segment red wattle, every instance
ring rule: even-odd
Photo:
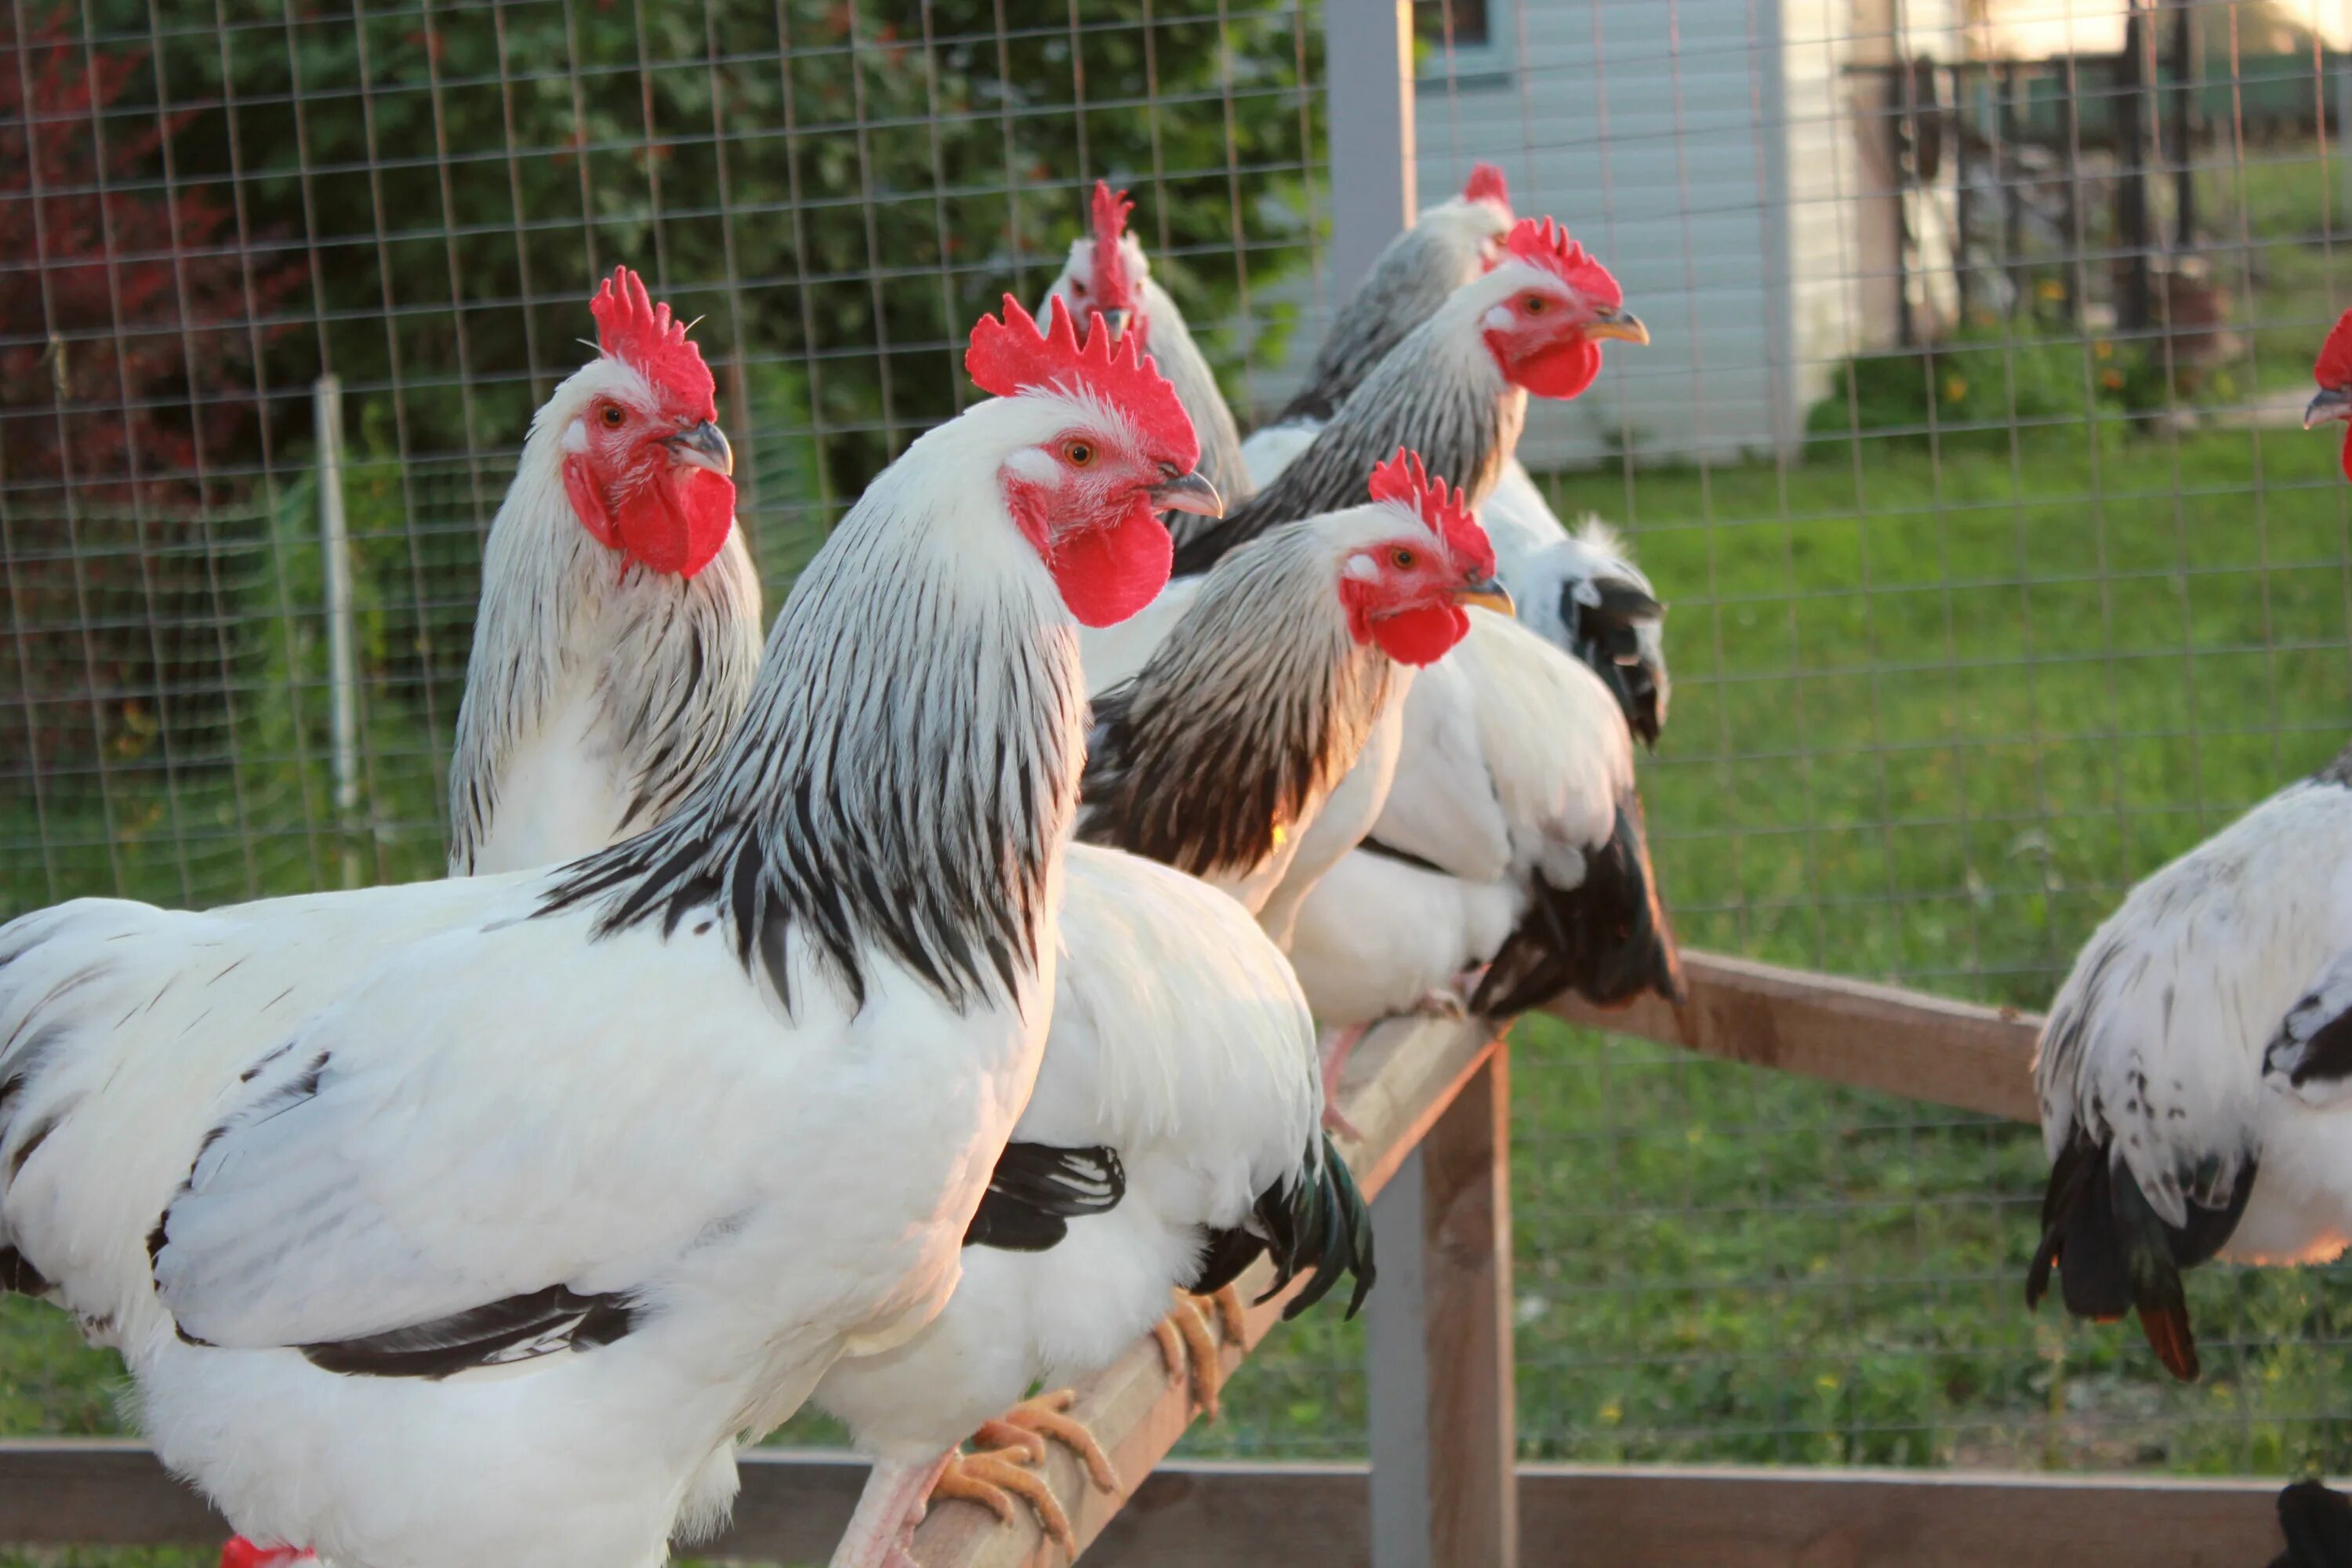
[[[1580,336],[1570,342],[1549,345],[1509,362],[1508,378],[1535,396],[1560,400],[1575,398],[1589,387],[1601,369],[1601,352],[1597,344]]]
[[[243,1536],[236,1536],[225,1543],[221,1552],[220,1568],[282,1568],[310,1559],[310,1553],[299,1548],[286,1547],[261,1548]]]
[[[709,564],[725,544],[733,521],[736,488],[730,478],[707,469],[689,468],[667,480],[652,483],[635,494],[617,514],[612,542],[650,571],[691,578]]]
[[[1058,543],[1047,558],[1048,568],[1071,615],[1085,626],[1098,628],[1122,622],[1150,604],[1168,584],[1172,566],[1173,538],[1141,499],[1123,520],[1107,528],[1085,530]]]
[[[1452,604],[1444,603],[1415,607],[1370,621],[1372,638],[1384,652],[1399,662],[1423,668],[1445,656],[1467,633],[1470,624],[1465,611]]]
[[[2347,424],[2344,443],[2340,454],[2340,465],[2347,479],[2352,479],[2352,424]]]

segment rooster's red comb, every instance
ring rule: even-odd
[[[1490,574],[1495,563],[1490,540],[1467,504],[1463,490],[1429,475],[1419,454],[1401,446],[1392,457],[1374,467],[1368,487],[1373,500],[1397,502],[1413,511],[1442,542],[1450,556],[1465,565],[1480,565]]]
[[[1127,216],[1134,206],[1124,190],[1114,192],[1106,181],[1097,181],[1092,198],[1091,219],[1095,248],[1093,276],[1096,300],[1107,309],[1135,309],[1138,303],[1134,284],[1123,246]]]
[[[1590,302],[1605,310],[1622,307],[1622,290],[1612,274],[1550,217],[1519,219],[1505,242],[1509,256],[1554,273]]]
[[[605,354],[624,361],[676,400],[699,410],[702,418],[716,420],[715,381],[698,347],[688,339],[686,324],[674,320],[668,305],[653,303],[639,275],[623,265],[604,283],[589,305],[598,325],[599,348]]]
[[[1198,458],[1197,437],[1180,400],[1150,356],[1139,354],[1131,334],[1114,346],[1098,313],[1090,311],[1086,339],[1079,342],[1066,302],[1057,295],[1050,302],[1049,324],[1041,335],[1036,322],[1014,297],[1006,295],[1002,318],[985,315],[971,331],[965,362],[967,373],[985,392],[1009,397],[1039,386],[1090,395],[1118,407],[1145,437],[1164,448],[1154,455],[1190,468]]]
[[[2352,384],[2352,310],[2347,310],[2329,332],[2315,365],[2315,380],[2323,388],[2340,388]]]
[[[1507,211],[1509,205],[1509,195],[1505,172],[1497,165],[1486,162],[1475,164],[1461,194],[1463,200],[1471,202],[1490,201],[1499,204]]]

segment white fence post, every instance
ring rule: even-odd
[[[339,378],[328,374],[314,382],[314,424],[318,499],[329,656],[332,774],[336,819],[341,842],[342,885],[358,886],[360,875],[357,848],[350,835],[359,802],[357,766],[357,687],[352,575],[343,495],[343,432]]]

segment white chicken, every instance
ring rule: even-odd
[[[621,267],[591,301],[602,355],[562,384],[535,418],[511,487],[488,535],[480,604],[451,769],[451,874],[491,873],[551,864],[604,847],[662,821],[715,763],[748,700],[761,658],[761,589],[734,517],[733,455],[718,426],[712,374],[667,305],[654,306],[636,274]]]
[[[1243,455],[1235,419],[1210,365],[1194,342],[1187,321],[1172,297],[1151,276],[1149,258],[1126,224],[1133,206],[1125,191],[1113,192],[1107,182],[1097,181],[1092,195],[1089,232],[1073,241],[1065,266],[1047,292],[1047,303],[1059,297],[1077,314],[1098,310],[1117,332],[1136,331],[1144,352],[1151,354],[1191,416],[1202,444],[1200,471],[1214,484],[1228,507],[1246,499],[1255,489]],[[1169,520],[1180,541],[1200,524],[1186,515]]]
[[[732,1444],[788,1416],[838,1354],[879,1352],[920,1330],[953,1288],[962,1237],[1031,1085],[1047,1020],[1062,862],[1082,749],[1080,680],[1067,623],[1129,614],[1161,585],[1170,545],[1154,511],[1206,489],[1188,423],[1163,380],[1096,331],[1082,348],[1063,316],[1046,339],[1013,301],[973,332],[973,378],[999,396],[919,439],[846,515],[780,616],[745,721],[716,765],[663,826],[564,868],[177,913],[118,900],[81,900],[0,928],[0,1253],[10,1282],[53,1295],[125,1351],[149,1436],[254,1542],[309,1545],[346,1568],[658,1564],[674,1531],[714,1525],[732,1495]]]
[[[1646,990],[1679,999],[1679,963],[1649,858],[1634,776],[1633,736],[1616,695],[1592,670],[1510,619],[1474,612],[1470,633],[1445,663],[1423,674],[1406,701],[1403,755],[1371,836],[1328,873],[1301,908],[1289,952],[1319,1020],[1335,1033],[1326,1047],[1326,1093],[1336,1088],[1349,1052],[1371,1022],[1404,1011],[1509,1017],[1571,989],[1601,1005],[1623,1004]]]
[[[2352,746],[2311,778],[2294,784],[2137,886],[2084,946],[2050,1009],[2034,1064],[2045,1149],[2053,1163],[2026,1288],[2028,1307],[2038,1306],[2056,1269],[2068,1312],[2105,1321],[2135,1310],[2147,1342],[2175,1377],[2195,1379],[2201,1369],[2180,1274],[2216,1257],[2267,1265],[2328,1261],[2352,1240],[2352,1143],[2346,1136],[2352,1070]],[[2352,419],[2352,310],[2329,332],[2313,369],[2319,389],[2305,410],[2305,427]],[[2342,1500],[2288,1489],[2281,1520],[2319,1506],[2342,1513]],[[2340,466],[2352,479],[2352,428],[2346,431]]]
[[[939,1320],[888,1355],[840,1362],[814,1395],[878,1461],[835,1568],[887,1563],[927,1496],[967,1498],[1009,1514],[1012,1493],[1028,1498],[1052,1535],[1075,1552],[1066,1515],[1041,1479],[1001,1450],[962,1458],[951,1450],[969,1433],[1032,1448],[1046,1435],[1076,1447],[1099,1484],[1110,1485],[1108,1460],[1054,1395],[1006,1409],[1037,1378],[1051,1386],[1104,1366],[1169,1309],[1169,1290],[1215,1292],[1269,1245],[1282,1278],[1311,1266],[1318,1278],[1295,1305],[1312,1304],[1343,1270],[1370,1281],[1369,1224],[1341,1161],[1321,1138],[1313,1026],[1287,963],[1249,919],[1289,877],[1312,884],[1294,858],[1307,826],[1422,666],[1442,657],[1467,626],[1461,605],[1492,592],[1492,552],[1459,499],[1402,453],[1373,477],[1374,503],[1279,530],[1225,558],[1142,675],[1098,700],[1063,923],[1055,1015],[1037,1086],[976,1221],[964,1279]],[[1160,1331],[1172,1372],[1189,1364],[1196,1396],[1214,1415],[1220,1370],[1207,1320],[1182,1301]],[[1200,882],[1138,858],[1139,853],[1199,875]]]

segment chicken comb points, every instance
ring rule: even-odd
[[[1444,479],[1429,476],[1421,455],[1401,445],[1391,458],[1375,466],[1368,487],[1374,500],[1399,503],[1413,511],[1444,543],[1449,555],[1465,564],[1482,565],[1488,573],[1494,569],[1492,543],[1458,487],[1449,488]]]
[[[1510,256],[1557,275],[1590,302],[1606,309],[1622,308],[1622,291],[1613,276],[1579,243],[1572,240],[1565,228],[1549,217],[1519,219],[1509,234],[1505,248]]]
[[[1510,201],[1506,174],[1498,165],[1483,162],[1475,164],[1461,193],[1462,199],[1470,202],[1491,201],[1498,204],[1507,211]]]
[[[1096,300],[1108,309],[1134,309],[1138,301],[1122,240],[1126,231],[1126,221],[1134,205],[1124,190],[1114,193],[1107,181],[1097,181],[1091,203],[1091,220],[1095,248],[1093,276]]]
[[[1086,339],[1079,342],[1066,303],[1057,295],[1050,302],[1049,324],[1043,331],[1017,299],[1005,295],[1002,317],[984,316],[971,333],[965,362],[967,373],[984,390],[997,396],[1013,396],[1029,388],[1045,387],[1094,396],[1118,408],[1148,439],[1166,443],[1171,449],[1159,455],[1190,468],[1198,459],[1197,435],[1173,389],[1149,355],[1140,354],[1131,334],[1114,345],[1098,312],[1090,311]]]
[[[2315,381],[2323,388],[2335,389],[2352,384],[2352,310],[2347,310],[2333,327],[2324,343],[2314,368]]]
[[[715,380],[697,347],[688,337],[686,324],[674,319],[668,305],[652,302],[640,276],[622,265],[604,282],[589,305],[598,327],[599,348],[604,354],[624,361],[659,387],[695,408],[704,419],[716,421]]]

